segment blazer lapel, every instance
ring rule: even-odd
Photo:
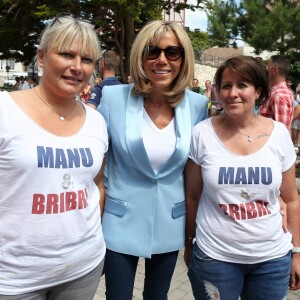
[[[175,149],[173,153],[169,159],[161,169],[157,175],[158,178],[166,176],[171,173],[178,168],[182,168],[182,163],[184,163],[188,156],[190,148],[191,133],[192,129],[191,120],[190,108],[188,98],[186,92],[184,97],[180,104],[175,107],[176,144]]]
[[[136,166],[137,171],[145,174],[149,177],[155,177],[154,171],[151,165],[145,149],[144,147],[142,135],[143,117],[143,108],[144,100],[142,96],[134,96],[130,90],[128,97],[126,112],[126,131],[126,137],[125,137],[128,150],[130,154],[132,160]]]

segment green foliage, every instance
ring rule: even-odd
[[[197,10],[197,6],[183,3],[178,3],[173,0],[0,0],[0,59],[13,58],[26,64],[31,63],[35,55],[38,39],[45,26],[46,22],[58,15],[62,15],[71,14],[75,17],[91,21],[95,26],[98,31],[101,44],[104,50],[109,49],[116,50],[123,59],[122,65],[120,67],[121,76],[124,82],[128,74],[129,64],[129,57],[131,46],[136,34],[145,23],[154,19],[162,19],[162,9],[179,11],[185,7]],[[196,49],[205,48],[207,43],[205,35],[199,32],[193,36],[193,44]],[[197,2],[200,3],[209,0],[202,0]]]
[[[279,51],[282,55],[288,50],[294,48],[299,48],[300,32],[300,8],[299,1],[293,0],[242,0],[238,7],[231,1],[225,2],[214,0],[214,4],[208,16],[209,22],[208,32],[216,44],[220,46],[226,46],[239,37],[255,48],[257,55],[264,50],[275,51]]]
[[[214,0],[208,7],[208,29],[209,37],[214,45],[222,47],[228,47],[231,45],[235,45],[235,41],[237,37],[236,24],[235,24],[237,13],[237,7],[234,0],[225,1],[219,0]]]
[[[187,28],[187,32],[190,38],[193,48],[195,52],[201,52],[205,49],[209,48],[209,47],[213,46],[212,41],[209,39],[208,34],[207,32],[203,32],[199,29],[195,29],[195,31],[191,31],[188,29]]]

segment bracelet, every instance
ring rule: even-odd
[[[300,253],[300,247],[293,247],[291,251],[293,254],[296,253]]]

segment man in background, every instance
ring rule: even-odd
[[[273,55],[270,60],[268,64],[269,79],[271,87],[271,94],[269,100],[262,105],[259,110],[260,115],[271,118],[274,120],[281,122],[291,131],[291,127],[293,118],[294,106],[294,99],[293,94],[286,84],[286,79],[290,71],[291,65],[289,59],[282,55]]]
[[[100,74],[103,79],[104,80],[93,88],[88,99],[86,103],[91,107],[95,109],[99,106],[102,96],[102,90],[104,86],[118,85],[123,83],[116,78],[116,74],[120,63],[120,59],[116,52],[111,50],[107,50],[109,51],[104,52],[103,56],[100,58],[99,63],[99,70]]]
[[[199,86],[199,82],[197,78],[194,78],[192,84],[192,88],[190,89],[194,92],[204,95],[204,89],[203,89]]]

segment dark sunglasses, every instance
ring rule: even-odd
[[[184,51],[183,47],[177,46],[168,46],[167,48],[163,49],[160,48],[155,46],[150,46],[146,48],[145,49],[145,58],[149,60],[153,60],[157,59],[160,55],[162,51],[163,51],[166,58],[170,61],[175,61],[177,60],[184,55]]]
[[[52,22],[51,23],[49,27],[52,27],[56,22],[61,23],[63,23],[63,20],[66,19],[72,19],[68,16],[56,16]],[[87,21],[79,20],[76,21],[80,21],[84,23],[87,27],[91,27],[93,30],[94,26],[94,25]]]

